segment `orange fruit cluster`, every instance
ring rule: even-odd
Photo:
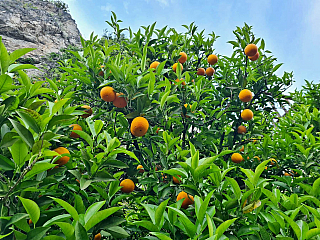
[[[127,106],[127,98],[123,97],[124,94],[122,93],[116,93],[112,87],[108,86],[101,88],[100,95],[101,99],[102,99],[107,102],[113,102],[114,106],[119,108],[123,108]]]

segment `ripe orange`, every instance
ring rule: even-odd
[[[178,82],[182,81],[181,85],[186,85],[185,81],[182,80],[184,79],[178,80],[180,79],[176,79],[175,82]]]
[[[253,118],[253,113],[250,109],[246,109],[242,111],[241,114],[241,118],[246,121],[252,120]]]
[[[245,51],[245,55],[249,57],[253,57],[258,51],[258,49],[256,45],[254,44],[248,44],[245,48],[244,53]]]
[[[259,52],[258,52],[253,56],[249,56],[248,58],[252,61],[256,61],[259,57]]]
[[[241,154],[237,153],[233,153],[231,157],[232,162],[237,163],[239,163],[243,161],[243,158]]]
[[[208,56],[207,60],[210,65],[213,65],[217,63],[218,59],[218,57],[216,55],[212,54]]]
[[[132,134],[137,137],[143,136],[147,133],[149,126],[148,120],[143,117],[137,117],[132,121],[130,129]]]
[[[31,225],[33,223],[31,219],[29,219],[28,224]]]
[[[190,205],[194,203],[194,199],[192,195],[189,195],[185,192],[183,191],[179,193],[177,197],[176,201],[178,201],[184,198],[184,201],[182,203],[181,208],[185,209]]]
[[[252,97],[252,93],[251,91],[247,89],[242,89],[244,90],[240,91],[239,95],[239,99],[243,102],[247,102],[251,101]]]
[[[286,172],[285,171],[284,176],[292,176],[292,174]]]
[[[116,93],[116,96],[114,100],[113,99],[113,104],[114,106],[119,108],[123,108],[127,106],[127,101],[125,97],[121,97],[121,95],[125,95],[122,93]]]
[[[101,70],[98,74],[98,75],[103,77],[104,76],[104,72],[102,71]]]
[[[139,169],[139,173],[143,173],[144,171],[143,166],[142,165],[138,165],[137,168],[138,171]]]
[[[84,105],[80,107],[83,108],[88,109],[84,111],[88,114],[84,114],[80,116],[83,118],[86,118],[92,115],[93,112],[90,106],[86,105]]]
[[[187,54],[185,52],[181,52],[178,54],[182,56],[177,60],[182,64],[185,63],[187,59]]]
[[[58,164],[59,164],[59,166],[65,165],[69,160],[71,158],[68,156],[64,156],[60,158],[53,163]],[[59,147],[53,150],[54,151],[61,155],[64,154],[70,154],[70,152],[68,151],[69,150],[63,147]]]
[[[120,186],[122,186],[121,191],[124,193],[130,193],[134,190],[135,186],[134,182],[130,179],[123,179],[125,180],[121,181]]]
[[[99,233],[94,236],[94,240],[101,240],[102,236],[101,233]]]
[[[172,67],[174,72],[176,72],[176,70],[178,63],[175,63],[175,65],[174,63]],[[181,72],[183,70],[183,66],[180,62]]]
[[[160,129],[161,128],[157,128],[156,133],[157,135],[158,133]]]
[[[177,184],[181,183],[181,180],[179,180],[175,177],[173,175],[173,181],[176,185]],[[181,178],[180,174],[179,176],[178,174],[177,176]]]
[[[246,127],[242,125],[240,125],[237,130],[238,134],[245,134],[247,131]]]
[[[197,75],[205,75],[205,69],[203,68],[198,68],[197,73]]]
[[[160,63],[161,62],[155,61],[154,62],[150,64],[150,69],[156,69]]]
[[[111,102],[115,100],[116,96],[116,93],[115,93],[113,88],[108,86],[104,87],[103,87],[100,92],[100,95],[103,100],[107,102]]]
[[[242,146],[242,148],[238,151],[244,152],[244,146]]]
[[[81,130],[82,132],[82,127],[80,125],[76,124],[73,124],[68,127],[73,127],[73,130]],[[70,137],[75,138],[79,138],[80,137],[77,133],[73,132],[71,132]]]
[[[209,66],[206,70],[206,75],[210,77],[211,76],[215,73],[215,72],[214,68],[210,67]]]

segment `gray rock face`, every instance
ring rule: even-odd
[[[42,62],[46,55],[52,52],[58,53],[61,48],[65,48],[70,45],[80,46],[80,33],[75,22],[72,18],[70,14],[57,7],[54,3],[44,0],[0,0],[0,35],[8,51],[12,52],[13,51],[20,48],[38,48],[24,56],[27,58],[32,58],[38,62]]]

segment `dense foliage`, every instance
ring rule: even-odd
[[[172,28],[155,29],[155,23],[134,32],[130,29],[122,29],[114,12],[108,23],[114,31],[114,37],[102,39],[92,35],[89,40],[81,39],[82,50],[68,50],[58,69],[44,81],[30,79],[24,70],[35,67],[30,64],[18,64],[14,62],[32,49],[18,49],[9,55],[0,39],[0,239],[82,239],[264,239],[320,239],[320,216],[319,135],[320,129],[319,100],[319,85],[308,81],[302,91],[296,91],[288,96],[283,94],[293,82],[293,74],[285,72],[281,78],[274,73],[282,66],[266,47],[264,40],[255,36],[250,26],[238,27],[234,30],[235,39],[229,42],[235,50],[231,56],[222,56],[213,46],[218,36],[212,33],[205,37],[204,31],[198,32],[194,23],[184,26],[187,32],[179,33]],[[273,109],[278,105],[287,107],[288,111],[281,118]],[[252,59],[248,45],[258,50],[257,60]]]

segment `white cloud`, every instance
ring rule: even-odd
[[[104,6],[102,6],[100,7],[102,11],[105,11],[110,12],[113,8],[114,7],[110,4],[108,3]]]
[[[127,14],[129,14],[129,2],[128,1],[124,1],[123,4],[124,7]]]
[[[308,21],[312,32],[316,35],[320,35],[320,30],[319,26],[320,18],[320,1],[316,0],[318,1],[313,1],[311,5]]]
[[[169,2],[168,4],[168,0],[157,0],[155,1],[159,2],[162,7],[168,6]]]

